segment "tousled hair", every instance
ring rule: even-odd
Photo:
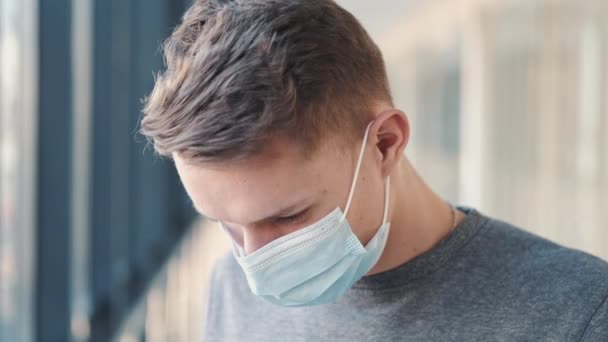
[[[146,99],[141,122],[141,131],[149,140],[160,155],[170,156],[173,152],[193,161],[222,161],[251,156],[263,152],[265,143],[274,137],[281,137],[297,143],[307,151],[313,151],[327,131],[353,139],[360,138],[366,125],[372,118],[372,106],[379,101],[391,101],[385,68],[381,53],[359,22],[348,12],[331,0],[199,0],[192,5],[163,47],[166,69],[157,79],[153,91]]]

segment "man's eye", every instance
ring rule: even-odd
[[[298,220],[302,218],[303,214],[304,213],[298,213],[289,216],[281,217],[276,218],[276,222],[282,224],[288,224],[298,222]]]

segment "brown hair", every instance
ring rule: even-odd
[[[285,137],[300,144],[308,151],[313,150],[327,131],[358,139],[371,118],[371,106],[378,101],[392,102],[381,52],[357,20],[332,0],[199,0],[186,12],[181,23],[163,46],[167,70],[156,79],[155,87],[145,102],[140,130],[153,144],[159,154],[169,156],[174,152],[194,161],[218,161],[250,156],[262,151],[264,142],[273,137]]]

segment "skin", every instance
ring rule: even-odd
[[[344,211],[364,133],[361,131],[361,138],[349,148],[344,148],[344,140],[338,135],[325,138],[316,151],[306,158],[295,144],[278,138],[270,142],[266,153],[242,161],[207,164],[193,164],[174,153],[173,158],[181,180],[196,209],[207,218],[223,222],[231,238],[249,254],[278,238],[316,222],[338,206]],[[410,260],[431,248],[452,230],[452,210],[420,177],[404,154],[410,135],[410,126],[406,114],[386,104],[377,104],[375,118],[371,126],[353,199],[347,218],[354,233],[364,246],[373,236],[382,223],[385,182],[387,175],[391,177],[388,216],[391,226],[387,243],[379,261],[367,274],[371,275],[389,270]],[[457,223],[463,219],[464,214],[457,210]]]

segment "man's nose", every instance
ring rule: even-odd
[[[280,229],[276,229],[275,227],[239,227],[231,226],[220,223],[220,225],[233,241],[243,249],[247,255],[261,248],[271,242],[289,233],[291,231],[284,231]]]
[[[241,246],[244,250],[247,256],[252,253],[284,235],[280,230],[276,229],[272,229],[272,227],[266,228],[259,228],[247,228],[243,229],[243,246]]]

